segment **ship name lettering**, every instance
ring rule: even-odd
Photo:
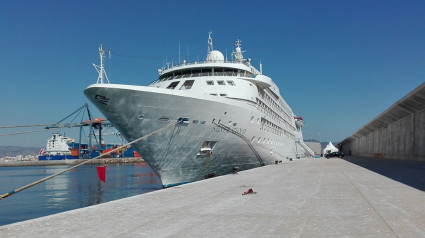
[[[216,126],[214,127],[213,127],[212,131],[215,132],[225,133],[229,133],[229,131],[221,127],[217,126]],[[246,133],[246,129],[237,127],[233,127],[235,128],[230,128],[234,131],[240,134],[244,134]]]

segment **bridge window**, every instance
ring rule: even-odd
[[[219,80],[217,81],[218,85],[225,85],[225,82],[223,80]]]
[[[227,76],[237,76],[237,71],[239,70],[230,68],[225,68],[224,71],[224,75]]]
[[[167,88],[168,89],[175,89],[175,88],[179,83],[181,81],[174,81],[176,82],[172,82]]]
[[[214,75],[217,76],[223,76],[224,74],[223,70],[224,72],[224,69],[222,68],[214,68]]]
[[[196,77],[201,75],[201,70],[199,69],[195,69],[193,70],[192,71],[192,77]]]
[[[212,73],[212,68],[204,68],[206,69],[202,69],[201,77],[202,76],[210,76]]]
[[[192,85],[194,84],[194,80],[186,80],[182,86],[181,86],[180,90],[186,90],[191,89]]]
[[[206,81],[207,85],[214,85],[214,81]]]

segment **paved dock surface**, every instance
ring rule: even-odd
[[[352,157],[344,159],[303,159],[276,165],[267,166],[231,175],[223,176],[115,201],[0,227],[0,237],[425,237],[425,165],[400,162],[400,164]],[[241,195],[251,188],[256,194]],[[401,174],[400,180],[396,175],[387,176],[395,172]],[[368,169],[368,165],[372,165],[372,170]]]

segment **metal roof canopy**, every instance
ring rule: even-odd
[[[425,81],[415,89],[391,106],[360,129],[356,132],[351,135],[341,142],[341,144],[345,144],[355,140],[356,139],[365,136],[371,132],[381,128],[385,128],[390,124],[420,110],[425,109]]]

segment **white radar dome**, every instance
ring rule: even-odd
[[[214,50],[208,53],[210,54],[207,55],[207,59],[206,59],[207,61],[216,62],[224,62],[224,58],[223,54],[220,51]]]

